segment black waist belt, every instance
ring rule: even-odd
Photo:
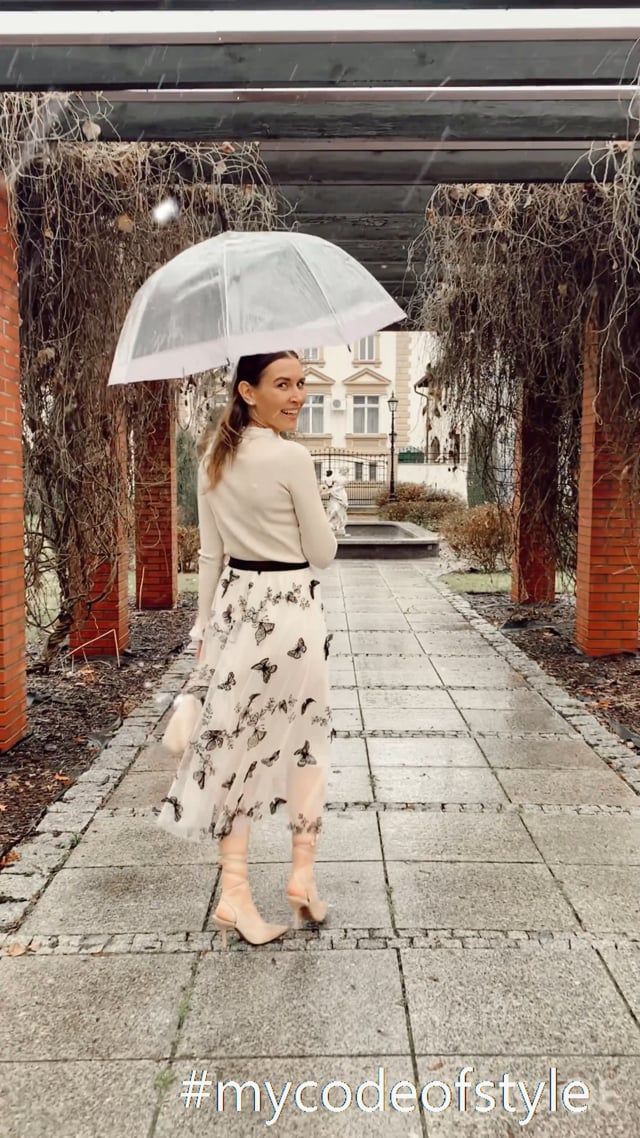
[[[301,569],[310,566],[308,561],[293,563],[271,560],[259,561],[245,560],[230,556],[228,564],[232,568],[261,571],[283,571]]]

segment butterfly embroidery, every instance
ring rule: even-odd
[[[290,590],[286,595],[287,602],[293,603],[297,603],[297,595],[294,590]]]
[[[230,775],[228,779],[221,784],[224,789],[231,789],[232,786],[235,780],[236,775],[235,772]]]
[[[272,632],[276,625],[272,622],[264,621],[260,621],[258,624],[255,635],[256,635],[256,642],[259,643],[264,640],[268,633]]]
[[[269,658],[265,657],[255,665],[251,666],[252,670],[261,670],[264,682],[268,683],[271,677],[276,671],[278,666],[275,664],[272,665],[268,663]]]
[[[261,760],[262,764],[267,766],[271,766],[277,759],[281,751],[277,750],[272,755]]]
[[[250,708],[253,701],[257,698],[259,698],[260,692],[252,693],[252,694],[249,698],[246,709],[245,710],[244,715],[248,714]]]
[[[307,648],[303,638],[301,636],[298,640],[296,647],[286,653],[293,658],[300,659],[302,654],[307,651]]]
[[[286,700],[281,700],[278,705],[278,708],[282,711],[286,713],[288,710],[288,705]]]
[[[236,683],[235,675],[232,670],[228,675],[227,679],[221,683],[217,685],[219,689],[225,690],[229,691]]]
[[[337,736],[337,733],[335,728],[333,728],[331,729],[330,738],[332,739]]]
[[[246,744],[248,749],[259,744],[266,735],[266,730],[262,729],[256,728]]]
[[[240,580],[240,575],[234,572],[231,568],[229,572],[229,577],[222,580],[222,594],[224,598],[228,589],[234,580]]]
[[[203,732],[202,739],[205,744],[205,748],[207,751],[211,750],[215,747],[222,747],[224,740],[224,731],[219,729],[215,729]]]
[[[233,609],[232,604],[229,604],[227,608],[223,613],[224,620],[225,619],[229,625],[232,621],[232,613]]]
[[[287,803],[285,798],[275,797],[270,803],[269,809],[271,814],[274,815],[279,804]]]
[[[317,761],[310,753],[310,745],[308,740],[305,740],[303,747],[295,751],[294,754],[302,756],[297,760],[297,764],[300,768],[306,765],[316,765]]]
[[[321,582],[313,578],[309,584],[310,594],[312,599],[315,599],[315,589]]]
[[[182,806],[176,796],[167,796],[160,801],[166,802],[173,806],[174,812],[174,819],[176,822],[180,821],[183,810]]]
[[[329,653],[329,644],[333,637],[333,633],[329,633],[325,639],[324,646],[324,652],[325,660],[328,659]]]
[[[303,715],[310,703],[316,702],[313,697],[309,697],[303,701],[301,708],[301,713]]]
[[[242,726],[240,722],[239,721],[235,728],[231,734],[235,737],[237,738],[241,733],[244,728]]]
[[[204,789],[206,773],[204,769],[201,769],[194,772],[193,777],[197,783],[200,789]]]
[[[247,781],[253,774],[255,770],[257,765],[257,761],[255,759],[248,768],[243,780],[243,783]]]

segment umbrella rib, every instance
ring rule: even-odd
[[[328,306],[341,331],[343,340],[346,344],[345,330],[339,315],[324,290],[321,283],[308,265],[305,259],[295,244],[293,246],[296,256],[302,264],[307,273],[311,278],[313,283],[320,292],[325,302]],[[314,345],[305,345],[308,346],[316,346]]]

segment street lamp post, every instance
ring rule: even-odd
[[[395,414],[398,404],[398,398],[393,394],[387,401],[391,414],[390,451],[391,449],[390,461],[391,465],[390,474],[389,501],[393,502],[397,500],[395,490],[394,454],[395,434]]]

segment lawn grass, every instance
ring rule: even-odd
[[[440,579],[456,593],[500,593],[509,594],[511,586],[511,571],[501,571],[492,573],[468,572],[456,572],[444,575]],[[556,575],[556,593],[561,594],[567,593],[573,596],[574,588],[570,580],[559,571]]]

